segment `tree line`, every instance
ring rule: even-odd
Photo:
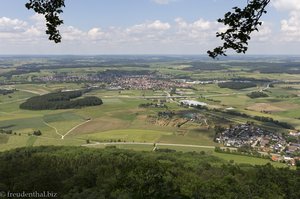
[[[226,82],[218,83],[218,86],[221,88],[238,89],[236,90],[250,88],[258,86],[255,83],[251,82],[241,82],[233,81],[231,82]]]
[[[289,123],[276,120],[270,117],[260,116],[252,116],[245,113],[238,112],[233,110],[229,110],[225,111],[220,111],[218,112],[223,112],[231,115],[240,116],[246,118],[250,118],[258,121],[272,123],[283,128],[288,129],[295,129],[295,127],[294,127],[290,124]]]
[[[33,110],[48,110],[63,109],[80,108],[88,106],[95,106],[103,104],[102,100],[100,98],[93,96],[85,97],[77,99],[76,98],[80,97],[83,95],[83,91],[70,91],[66,92],[63,92],[51,93],[39,96],[35,96],[26,100],[24,103],[20,104],[20,108],[22,109]]]
[[[6,95],[14,93],[16,90],[15,89],[11,90],[5,89],[0,89],[0,95]]]

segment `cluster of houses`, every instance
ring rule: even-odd
[[[287,142],[284,136],[277,134],[273,132],[262,129],[253,125],[253,124],[248,123],[246,124],[241,124],[234,126],[229,127],[222,132],[217,135],[216,140],[218,142],[226,147],[234,147],[239,148],[245,146],[251,147],[251,148],[256,150],[262,153],[266,153],[273,154],[272,160],[277,161],[282,161],[289,162],[292,166],[296,160],[300,159],[300,143],[295,143]],[[291,136],[299,136],[300,133],[295,133]]]
[[[196,80],[195,81],[186,79],[178,79],[178,81],[184,82],[188,84],[215,84],[228,82],[228,80],[208,80],[204,81]]]
[[[219,135],[216,139],[218,142],[224,144],[225,146],[232,147],[241,147],[246,145],[249,146],[256,147],[258,146],[262,148],[269,147],[273,146],[271,147],[277,148],[277,144],[279,146],[285,145],[285,141],[282,137],[282,136],[276,134],[247,123],[248,124],[241,124],[227,128],[226,130],[219,134]]]
[[[120,71],[110,70],[99,73],[93,74],[81,74],[75,75],[64,73],[56,74],[48,76],[39,77],[35,77],[35,81],[42,82],[91,82],[96,83],[94,82],[106,84],[108,88],[129,89],[147,90],[152,89],[158,90],[163,89],[170,89],[175,87],[184,88],[188,88],[190,85],[186,83],[174,80],[169,77],[156,72],[150,71],[152,72],[146,71],[129,71],[131,72],[125,71]]]
[[[143,76],[145,77],[124,77],[115,79],[115,81],[110,83],[110,86],[115,86],[113,87],[119,86],[123,88],[124,89],[129,89],[148,90],[152,89],[159,90],[170,89],[174,87],[188,88],[187,87],[189,86],[187,84],[170,80],[164,79],[150,78],[152,77]]]

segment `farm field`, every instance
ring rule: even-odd
[[[111,67],[103,66],[99,63],[89,67],[84,66],[52,68],[50,64],[36,72],[8,76],[4,74],[18,69],[20,66],[2,70],[3,76],[3,81],[0,89],[16,90],[11,94],[0,95],[0,129],[12,131],[12,134],[0,134],[0,151],[21,147],[28,147],[46,145],[56,145],[81,146],[87,143],[104,142],[131,142],[177,144],[205,146],[222,146],[214,141],[215,127],[219,125],[224,127],[252,122],[261,127],[275,132],[287,134],[291,131],[296,131],[300,129],[300,75],[284,72],[280,74],[259,72],[260,68],[254,61],[252,66],[248,66],[243,59],[238,63],[227,61],[213,63],[200,61],[196,66],[189,62],[183,63],[179,60],[167,61],[161,60],[123,66],[122,63],[115,64]],[[86,90],[82,97],[97,97],[104,101],[102,105],[70,109],[42,110],[30,110],[20,109],[20,104],[35,96],[41,96],[49,93]],[[169,148],[181,151],[205,151],[229,161],[241,163],[266,164],[268,160],[225,154],[217,154],[212,149],[171,146],[160,146],[164,148]],[[256,86],[242,89],[224,88],[218,84],[225,81],[255,82]],[[267,117],[290,124],[294,129],[288,129],[273,123],[254,120],[254,116]],[[180,101],[184,99],[207,103],[207,109],[199,109],[182,105]],[[119,145],[117,147],[138,150],[152,150],[152,145]],[[256,98],[250,98],[249,94],[253,92],[264,92],[268,97]],[[134,82],[142,75],[141,81],[150,81],[145,83],[150,88],[144,88],[142,83]],[[116,76],[121,83],[112,83],[110,79]],[[230,109],[244,115],[230,114],[226,111]],[[124,83],[122,78],[124,74],[129,75]],[[41,135],[35,136],[34,131],[41,131]],[[84,79],[73,81],[76,76]],[[94,80],[99,76],[92,76],[96,74],[100,75],[100,79]],[[71,79],[60,81],[62,77]],[[173,86],[165,86],[171,82]]]
[[[266,159],[251,157],[239,155],[230,154],[218,153],[214,152],[214,149],[202,147],[191,147],[181,146],[159,145],[159,149],[168,149],[175,150],[179,152],[198,152],[196,153],[204,152],[207,154],[223,159],[223,160],[233,162],[233,163],[244,164],[264,165],[268,163],[272,164],[273,166],[282,168],[283,167],[288,167],[284,164],[280,163],[271,161]],[[100,148],[111,147],[113,146],[119,149],[124,149],[142,151],[152,151],[153,149],[153,145],[140,143],[141,144],[124,144],[112,143],[108,145],[102,144],[91,146],[89,147],[96,148]]]

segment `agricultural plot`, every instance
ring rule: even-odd
[[[8,142],[9,138],[9,136],[5,135],[0,135],[0,146],[2,144],[6,144]]]
[[[82,138],[87,139],[89,139],[97,141],[106,142],[114,141],[139,142],[158,142],[161,136],[165,135],[169,135],[173,134],[170,132],[156,131],[152,130],[136,129],[127,129],[125,130],[121,129],[123,130],[118,130],[106,131],[98,133],[94,133],[90,135],[87,135]]]
[[[243,164],[261,165],[265,165],[265,164],[269,163],[276,167],[287,167],[285,164],[277,162],[273,162],[267,159],[257,158],[245,156],[240,155],[236,155],[220,153],[215,153],[214,151],[213,155],[222,159],[236,163]]]
[[[28,146],[27,143],[31,141],[27,141],[31,138],[29,136],[21,135],[22,136],[16,135],[11,135],[6,137],[7,141],[4,143],[0,144],[0,151],[3,151],[13,149],[19,147],[24,147]]]
[[[291,124],[297,131],[300,127],[300,93],[299,74],[275,73],[261,73],[258,65],[250,66],[228,61],[212,62],[193,62],[179,60],[163,62],[148,62],[143,66],[135,66],[136,63],[121,65],[123,64],[109,66],[95,65],[70,68],[52,68],[48,66],[37,72],[29,73],[13,76],[11,80],[19,83],[1,86],[18,90],[10,95],[0,95],[0,128],[13,131],[17,135],[0,135],[0,151],[25,146],[56,145],[74,145],[79,146],[85,144],[88,140],[92,142],[107,142],[114,141],[161,143],[212,146],[219,146],[213,140],[215,133],[214,128],[217,124],[226,127],[233,124],[242,124],[250,121],[262,127],[278,132],[289,132],[289,130],[268,122],[253,120],[254,116],[270,117],[276,120]],[[100,106],[71,109],[34,111],[20,109],[19,105],[29,98],[48,93],[69,90],[78,90],[91,87],[91,91],[82,96],[93,96],[101,98],[104,103]],[[102,82],[100,80],[88,81],[84,78],[107,71],[108,70],[134,72],[145,70],[155,71],[159,76],[154,80],[168,80],[159,84],[159,88],[143,90],[135,88],[119,88],[123,86],[110,81]],[[219,88],[218,81],[239,81],[252,82],[256,85],[251,88],[241,89]],[[251,157],[246,158],[227,154],[215,154],[209,149],[202,149],[209,151],[215,155],[227,160],[233,160],[240,163],[251,163]],[[34,82],[38,77],[56,76],[61,77],[81,77],[73,82],[69,78],[67,82],[60,81]],[[198,109],[191,107],[181,106],[179,101],[184,99],[207,103],[207,109]],[[152,150],[152,146],[132,145],[118,145],[118,147],[140,150]],[[260,91],[266,93],[269,97],[255,98],[249,98],[247,94]],[[174,118],[165,118],[157,116],[166,112],[174,112]],[[251,116],[232,115],[225,113],[228,109]],[[178,87],[167,86],[160,88],[175,80],[181,83]],[[178,150],[186,151],[201,150],[196,148],[177,147]],[[34,130],[41,130],[42,136],[30,136]],[[148,104],[157,104],[157,107],[140,107],[140,104]],[[122,78],[122,73],[110,74],[113,78]],[[129,82],[135,82],[137,77],[126,77]],[[264,164],[268,161],[256,160],[255,164]],[[189,119],[180,112],[186,112],[192,115]],[[147,74],[138,80],[147,78]],[[151,77],[147,84],[152,84]],[[2,73],[9,72],[3,69]],[[165,106],[159,107],[162,102]],[[270,87],[270,82],[274,82]]]

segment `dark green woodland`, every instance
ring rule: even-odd
[[[0,174],[1,178],[0,189],[4,191],[16,192],[21,191],[29,192],[36,191],[52,191],[57,193],[59,198],[73,199],[90,198],[88,199],[115,198],[208,198],[214,199],[221,198],[227,199],[232,198],[268,198],[272,199],[281,198],[300,199],[300,170],[293,170],[286,168],[275,168],[269,164],[264,166],[238,165],[226,162],[203,152],[199,153],[194,152],[182,153],[166,150],[158,152],[138,152],[111,148],[101,149],[93,149],[77,147],[48,147],[21,148],[0,153]]]
[[[69,91],[67,92],[63,92],[51,93],[39,96],[35,96],[26,100],[24,103],[20,104],[20,108],[22,109],[33,110],[47,110],[64,109],[79,108],[89,106],[95,106],[100,105],[103,103],[101,99],[97,97],[93,96],[91,96],[80,98],[78,97],[82,97],[83,91]],[[75,99],[78,98],[80,99]]]

